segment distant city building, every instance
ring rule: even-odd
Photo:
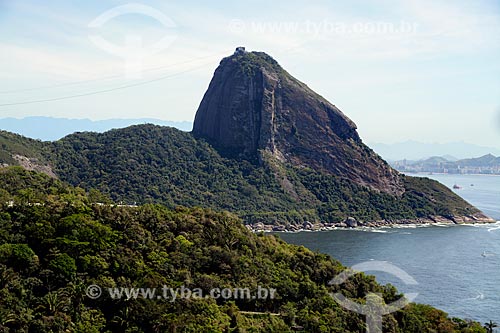
[[[492,155],[487,155],[477,158],[455,161],[449,161],[441,157],[435,157],[419,161],[411,161],[405,160],[392,162],[391,165],[398,170],[402,172],[413,172],[417,173],[419,172],[438,173],[461,174],[500,174],[500,157],[496,157]]]

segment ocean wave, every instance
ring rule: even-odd
[[[488,228],[488,232],[491,232],[496,230],[500,230],[500,221],[498,221],[494,224],[492,225],[496,226],[492,228]]]
[[[366,231],[369,231],[367,232],[382,233],[388,233],[388,231],[387,230],[377,229],[371,229]]]
[[[470,298],[463,299],[466,301],[473,300],[483,300],[485,299],[485,295],[482,292],[476,291],[476,295],[477,296]]]
[[[495,223],[480,224],[468,223],[460,224],[460,226],[472,227],[477,228],[487,229],[488,233],[489,232],[496,230],[500,230],[500,221],[498,221]]]
[[[425,224],[396,224],[384,228],[395,229],[414,229],[420,227],[429,226]]]

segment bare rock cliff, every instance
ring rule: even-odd
[[[261,52],[238,52],[222,60],[215,73],[196,113],[193,130],[195,136],[204,138],[220,151],[230,155],[259,160],[267,152],[276,159],[300,167],[306,167],[339,176],[381,192],[399,195],[405,191],[399,174],[362,142],[356,130],[356,125],[336,107],[289,74],[270,56]]]

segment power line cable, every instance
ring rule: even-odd
[[[154,79],[140,82],[107,89],[78,94],[70,95],[59,97],[35,100],[19,102],[0,104],[0,107],[22,105],[39,103],[56,101],[88,96],[110,92],[129,88],[144,85],[155,82],[167,79],[173,77],[200,69],[206,66],[211,64],[211,62],[190,69],[169,75]]]
[[[43,86],[28,88],[16,89],[12,90],[0,91],[0,94],[10,94],[20,92],[49,89],[74,85],[112,79],[124,77],[121,73],[120,75],[111,75],[93,79],[65,82],[58,84]],[[164,66],[154,67],[142,70],[142,72],[149,72],[164,69],[170,68],[175,66],[193,62],[199,60],[219,56],[223,53],[221,52],[207,56],[194,58],[186,61],[175,63]],[[224,51],[225,55],[228,51]]]

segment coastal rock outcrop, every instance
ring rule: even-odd
[[[300,167],[307,167],[348,179],[357,184],[394,195],[401,195],[404,191],[398,172],[394,170],[381,158],[362,142],[356,130],[356,125],[335,106],[288,73],[270,56],[261,52],[238,52],[222,60],[214,75],[197,111],[194,123],[193,134],[198,137],[203,137],[224,154],[262,161],[265,156],[270,156],[280,161]]]

